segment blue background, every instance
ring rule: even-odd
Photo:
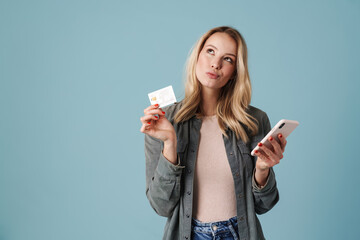
[[[211,1],[117,1],[113,0],[91,1],[0,0],[0,240],[127,239],[161,239],[165,219],[156,215],[145,197],[145,165],[140,118],[149,102],[147,93],[172,84],[178,100],[183,98],[183,69],[189,50],[198,38],[213,26],[230,25],[242,32],[248,45],[250,74],[253,86],[253,105],[267,112],[273,125],[282,118],[299,120],[300,125],[289,138],[285,157],[275,169],[281,201],[267,214],[259,216],[267,239],[356,239],[360,234],[358,219],[360,213],[359,172],[360,166],[358,137],[360,112],[359,108],[360,2],[355,0],[329,1]]]

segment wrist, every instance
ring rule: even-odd
[[[175,147],[176,150],[177,142],[177,141],[175,137],[173,138],[168,138],[168,139],[164,141],[164,148],[165,146],[170,147]]]
[[[254,175],[255,180],[258,185],[258,186],[263,187],[266,183],[267,179],[269,175],[269,168],[265,169],[260,169],[256,167],[255,170],[255,177]]]
[[[255,168],[257,173],[263,175],[267,175],[269,171],[270,168],[268,167],[261,168],[261,167],[256,166],[256,168]]]
[[[170,162],[175,165],[178,163],[177,154],[176,147],[177,149],[177,144],[176,140],[166,140],[165,142],[164,140],[164,144],[163,153],[164,157]]]

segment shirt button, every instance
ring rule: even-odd
[[[242,194],[238,194],[238,198],[242,198],[244,196]]]
[[[212,226],[213,231],[216,231],[218,227],[215,225]]]
[[[187,194],[190,195],[191,195],[191,191],[187,191]]]
[[[189,218],[191,216],[188,214],[186,214],[186,217]]]
[[[234,174],[238,177],[240,175],[239,172],[237,172]]]
[[[191,152],[195,152],[195,150],[193,149],[191,149]]]
[[[233,152],[230,152],[230,155],[233,155]]]
[[[188,169],[188,173],[191,173],[191,169]]]
[[[244,217],[240,217],[240,221],[243,221],[244,219]]]
[[[188,236],[185,236],[185,239],[188,239]]]

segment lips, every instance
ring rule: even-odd
[[[219,75],[213,72],[206,72],[206,74],[209,78],[213,79],[217,79],[219,76]]]

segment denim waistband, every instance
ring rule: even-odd
[[[193,218],[192,221],[192,239],[200,240],[201,239],[228,239],[239,240],[237,221],[237,216],[236,216],[224,221],[212,222],[201,222],[198,220]]]
[[[236,225],[237,223],[237,216],[235,216],[227,220],[215,222],[200,222],[199,220],[192,218],[192,223],[194,226],[203,227],[210,227],[214,225],[219,226],[228,226],[230,224]]]

